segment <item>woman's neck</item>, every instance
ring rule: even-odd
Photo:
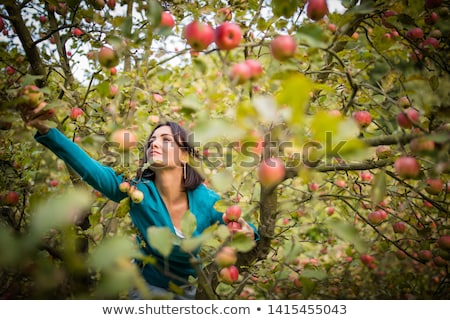
[[[184,189],[182,185],[182,168],[175,168],[177,169],[165,170],[161,170],[155,173],[155,184],[159,192],[163,198],[167,201],[171,202],[175,202],[185,197],[185,193]]]

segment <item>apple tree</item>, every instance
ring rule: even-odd
[[[450,280],[449,141],[450,137],[449,104],[449,2],[444,0],[391,1],[271,0],[150,1],[114,0],[29,1],[7,0],[0,3],[0,68],[3,75],[0,79],[0,165],[3,171],[0,180],[0,296],[4,298],[125,298],[132,286],[149,295],[132,258],[141,258],[152,264],[152,257],[141,257],[134,239],[135,233],[128,216],[129,201],[141,202],[143,196],[127,184],[119,187],[131,197],[117,204],[85,184],[69,167],[33,139],[35,132],[20,120],[20,108],[32,108],[94,158],[132,179],[138,170],[145,141],[154,126],[161,121],[175,121],[190,130],[201,160],[190,163],[205,176],[205,183],[221,195],[216,209],[227,213],[227,225],[213,226],[198,237],[190,237],[197,223],[188,212],[183,219],[185,239],[179,240],[166,229],[148,229],[153,247],[167,256],[176,244],[189,253],[200,246],[200,260],[193,260],[199,271],[197,298],[207,299],[449,299]],[[235,220],[242,216],[258,228],[260,239],[253,242],[241,234]]]

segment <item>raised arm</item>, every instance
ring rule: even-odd
[[[76,144],[70,140],[57,129],[54,128],[44,131],[39,130],[35,137],[36,140],[48,148],[52,151],[78,174],[87,183],[110,199],[117,202],[124,198],[127,194],[120,192],[118,185],[123,181],[123,177],[116,174],[113,169],[100,163],[93,159],[83,150]]]

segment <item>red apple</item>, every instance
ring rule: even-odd
[[[246,59],[245,62],[250,68],[250,75],[251,73],[250,79],[253,80],[257,79],[258,78],[262,75],[263,71],[263,68],[260,62],[256,60],[250,59]]]
[[[319,189],[319,185],[315,182],[310,182],[312,183],[308,184],[308,190],[312,192],[317,191]]]
[[[227,218],[228,222],[237,221],[238,221],[241,216],[241,207],[237,205],[233,205],[231,206],[230,206],[226,209],[225,216]]]
[[[334,207],[328,206],[330,207],[326,207],[326,211],[327,215],[331,216],[332,215],[333,215],[335,210]]]
[[[104,46],[99,50],[98,54],[98,58],[99,62],[103,67],[107,68],[111,68],[117,66],[119,63],[119,57],[116,51],[110,47]]]
[[[400,221],[396,222],[392,225],[395,233],[399,233],[402,234],[406,232],[406,224],[404,222]]]
[[[111,141],[112,141],[119,144],[119,148],[124,150],[128,150],[133,147],[137,145],[137,140],[135,134],[131,131],[127,129],[118,129],[112,133],[111,137]]]
[[[423,38],[424,34],[423,30],[420,28],[418,26],[407,31],[406,36],[409,39],[413,41],[419,40]]]
[[[431,12],[429,15],[425,16],[424,20],[426,24],[430,25],[434,25],[439,19],[439,17],[437,13],[435,12]]]
[[[109,70],[111,75],[113,76],[117,75],[117,68],[115,67],[111,67],[113,68],[109,68],[111,69]]]
[[[420,138],[415,138],[411,140],[409,144],[411,152],[416,153],[422,153],[431,152],[435,150],[435,142],[432,140],[425,137],[418,137]]]
[[[432,195],[436,195],[440,193],[443,189],[444,185],[443,181],[439,178],[427,178],[426,181],[427,186],[425,187],[425,191],[430,194]]]
[[[328,15],[328,8],[326,0],[308,0],[307,5],[307,17],[315,21],[322,19],[327,13]]]
[[[166,27],[171,29],[175,26],[175,22],[173,17],[171,13],[168,11],[163,11],[161,14],[160,28],[161,27]]]
[[[371,122],[371,116],[369,112],[364,110],[360,111],[357,111],[352,114],[353,119],[357,122],[360,127],[363,128],[367,127]]]
[[[83,111],[82,109],[78,107],[75,107],[71,109],[70,115],[70,119],[74,121],[76,121],[79,116],[83,115]]]
[[[286,173],[285,165],[281,159],[277,157],[272,157],[264,160],[260,163],[258,170],[258,177],[260,182],[262,186],[268,186],[270,187],[275,186],[283,181],[285,177]]]
[[[49,185],[52,187],[56,187],[58,184],[58,180],[54,179],[52,179],[51,181],[50,179]]]
[[[152,96],[153,100],[158,103],[162,103],[164,100],[163,96],[157,93],[153,93]]]
[[[431,261],[433,257],[433,255],[431,251],[429,250],[420,250],[418,253],[418,258],[423,261]]]
[[[441,236],[438,240],[438,244],[441,249],[445,250],[450,251],[450,235],[443,235],[445,236]]]
[[[369,182],[373,179],[373,175],[369,172],[368,172],[364,171],[366,172],[361,172],[360,175],[362,181],[366,181]]]
[[[433,50],[437,50],[439,49],[439,45],[440,43],[438,39],[431,37],[429,37],[419,44],[419,46],[424,52],[429,53],[433,51]]]
[[[11,66],[7,65],[9,66],[6,66],[6,70],[5,68],[7,74],[10,75],[14,75],[16,72],[15,68]]]
[[[406,156],[402,156],[395,161],[394,166],[395,171],[398,176],[404,178],[414,178],[418,176],[420,171],[420,165],[418,161],[413,157]]]
[[[5,195],[3,199],[3,203],[8,206],[13,206],[17,205],[17,204],[19,200],[19,196],[17,192],[15,191],[8,191],[6,195]]]
[[[368,218],[368,221],[372,224],[378,224],[385,220],[387,216],[386,212],[383,210],[375,210],[377,211],[370,212],[367,218]]]
[[[231,50],[237,47],[240,43],[242,39],[242,32],[240,26],[235,23],[230,22],[226,21],[219,25],[215,30],[215,37],[214,41],[215,41],[217,47],[222,50]]]
[[[272,41],[270,45],[271,55],[276,59],[280,61],[284,61],[294,56],[297,48],[297,45],[293,37],[289,35],[277,35]]]
[[[0,17],[0,31],[3,31],[5,27],[5,25],[4,21],[2,17]]]
[[[108,98],[112,99],[118,95],[119,93],[119,88],[115,85],[110,85],[108,94]]]
[[[74,28],[72,31],[72,34],[77,37],[79,37],[85,33],[80,29],[78,28]]]
[[[222,268],[224,267],[228,267],[235,264],[237,261],[237,256],[236,251],[233,247],[227,246],[223,246],[215,255],[215,261],[218,266]]]
[[[397,122],[399,126],[406,129],[411,127],[419,122],[419,118],[420,114],[419,113],[416,109],[412,108],[407,108],[407,109],[397,115]]]
[[[434,264],[439,267],[446,267],[448,263],[447,262],[443,257],[439,256],[434,256],[433,259]]]
[[[229,76],[230,81],[236,84],[242,84],[249,80],[250,80],[252,73],[251,74],[252,71],[249,65],[244,62],[240,62],[233,65],[230,71]]]
[[[360,257],[360,261],[361,260],[363,264],[368,265],[372,263],[374,261],[374,257],[370,255],[366,254],[362,254]]]
[[[333,33],[335,33],[337,31],[337,27],[336,24],[330,23],[328,24],[327,25],[327,29]]]
[[[107,3],[106,4],[110,10],[114,10],[116,5],[116,0],[107,0]]]
[[[239,276],[239,271],[237,267],[233,265],[230,266],[226,267],[225,267],[221,269],[219,273],[220,279],[224,282],[228,284],[231,284],[237,281]]]
[[[214,40],[214,30],[209,24],[200,22],[196,20],[185,26],[184,32],[184,37],[189,45],[196,51],[200,51],[206,49]]]

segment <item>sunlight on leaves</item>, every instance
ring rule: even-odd
[[[175,235],[171,231],[168,227],[156,227],[152,226],[147,229],[148,240],[151,246],[159,252],[162,256],[167,258],[173,250],[173,246],[177,239]]]

